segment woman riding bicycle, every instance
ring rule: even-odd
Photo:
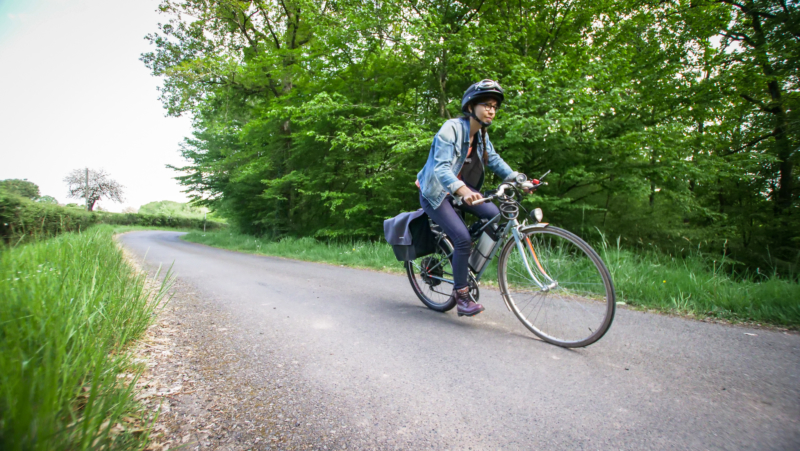
[[[504,100],[503,90],[497,82],[490,80],[483,80],[470,86],[462,96],[462,117],[446,121],[434,138],[426,164],[417,176],[417,183],[420,189],[420,204],[427,215],[437,223],[451,240],[454,247],[452,261],[454,288],[452,296],[456,299],[458,316],[473,316],[483,311],[484,307],[470,299],[468,280],[468,265],[471,243],[469,231],[456,212],[455,208],[468,212],[482,219],[491,219],[500,213],[497,206],[489,202],[476,205],[472,204],[483,197],[480,192],[484,179],[484,167],[488,167],[503,180],[513,179],[517,175],[496,152],[485,130],[491,125],[497,110]],[[453,205],[454,196],[460,197],[464,202],[457,206]]]

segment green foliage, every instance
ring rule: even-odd
[[[66,232],[83,231],[96,224],[130,225],[178,228],[213,229],[224,227],[223,223],[216,221],[205,221],[201,218],[176,217],[167,215],[153,215],[129,213],[88,212],[80,208],[62,207],[54,204],[34,202],[0,189],[0,240],[6,244],[11,245],[39,240]]]
[[[241,230],[258,235],[377,239],[384,219],[418,207],[414,178],[426,161],[432,138],[445,119],[459,114],[461,94],[470,83],[483,78],[498,79],[506,88],[507,99],[490,131],[492,141],[510,165],[534,177],[550,169],[549,185],[530,201],[546,209],[549,220],[591,239],[599,239],[598,231],[622,238],[626,246],[686,256],[698,246],[733,263],[727,268],[774,268],[780,275],[796,275],[800,256],[800,185],[797,166],[800,156],[798,8],[776,0],[733,2],[672,0],[664,2],[594,1],[449,2],[437,0],[381,3],[296,1],[277,4],[265,1],[212,3],[190,0],[161,3],[170,20],[149,38],[156,48],[141,58],[156,76],[163,76],[162,99],[170,114],[193,113],[196,133],[180,149],[189,163],[178,178],[199,205],[206,205],[230,219]]]
[[[59,203],[58,202],[54,197],[47,195],[34,199],[38,202],[48,204],[53,204],[57,205]]]
[[[208,208],[196,207],[186,203],[182,203],[171,201],[160,201],[158,202],[151,202],[140,207],[138,212],[141,214],[168,216],[187,218],[201,219],[208,213]]]
[[[731,263],[726,259],[716,260],[710,255],[694,252],[685,258],[670,257],[661,252],[633,252],[622,247],[618,241],[615,245],[602,238],[596,247],[612,274],[619,300],[641,308],[735,321],[752,321],[794,328],[800,327],[800,284],[780,279],[774,274],[752,274],[736,279],[728,275],[727,267]],[[230,231],[190,232],[182,238],[188,241],[245,252],[400,273],[404,271],[402,266],[395,258],[390,246],[384,242],[313,239],[309,237],[272,240]],[[496,283],[496,258],[486,270],[483,282]],[[410,286],[407,295],[414,299]]]
[[[40,191],[38,185],[26,180],[12,179],[8,179],[0,181],[0,189],[34,201],[40,197]]]
[[[135,400],[134,384],[138,374],[125,347],[142,334],[151,322],[154,312],[169,286],[165,283],[156,293],[145,287],[144,275],[137,274],[127,265],[113,238],[111,227],[97,227],[81,233],[65,234],[53,239],[14,248],[0,254],[0,299],[4,300],[0,314],[0,449],[14,450],[142,449],[148,438],[141,428],[149,419]]]

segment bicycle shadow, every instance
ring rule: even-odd
[[[405,303],[396,303],[388,309],[395,311],[394,316],[400,311],[413,314],[414,321],[421,321],[420,326],[450,327],[465,332],[470,331],[497,334],[497,336],[513,337],[523,343],[534,343],[545,351],[562,350],[573,355],[584,355],[575,348],[565,348],[551,344],[530,333],[520,332],[519,328],[525,329],[523,325],[518,322],[511,312],[507,311],[504,306],[496,306],[492,304],[491,309],[502,308],[502,312],[492,314],[488,319],[486,311],[472,318],[458,317],[454,309],[448,312],[438,312],[421,305],[412,306]],[[506,324],[506,320],[496,317],[503,314],[513,315],[513,324]]]

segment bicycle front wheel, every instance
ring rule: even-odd
[[[530,228],[520,233],[521,246],[513,239],[508,241],[501,252],[498,264],[498,278],[501,292],[516,316],[530,331],[547,342],[564,347],[581,347],[589,345],[600,339],[609,329],[615,313],[615,292],[609,272],[596,252],[580,238],[565,230],[549,226],[545,228]]]

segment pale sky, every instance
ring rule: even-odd
[[[26,179],[37,184],[42,195],[51,195],[61,203],[83,203],[78,199],[68,199],[64,177],[73,169],[86,167],[105,170],[116,180],[125,186],[125,203],[100,200],[99,205],[108,211],[120,211],[127,206],[138,207],[152,201],[169,200],[185,202],[187,198],[173,177],[178,173],[166,168],[166,164],[181,166],[185,164],[178,151],[180,142],[191,134],[190,117],[168,118],[158,99],[157,87],[161,81],[152,76],[138,57],[151,48],[143,36],[157,30],[157,22],[166,22],[167,18],[155,12],[159,0],[0,0],[0,179]]]

